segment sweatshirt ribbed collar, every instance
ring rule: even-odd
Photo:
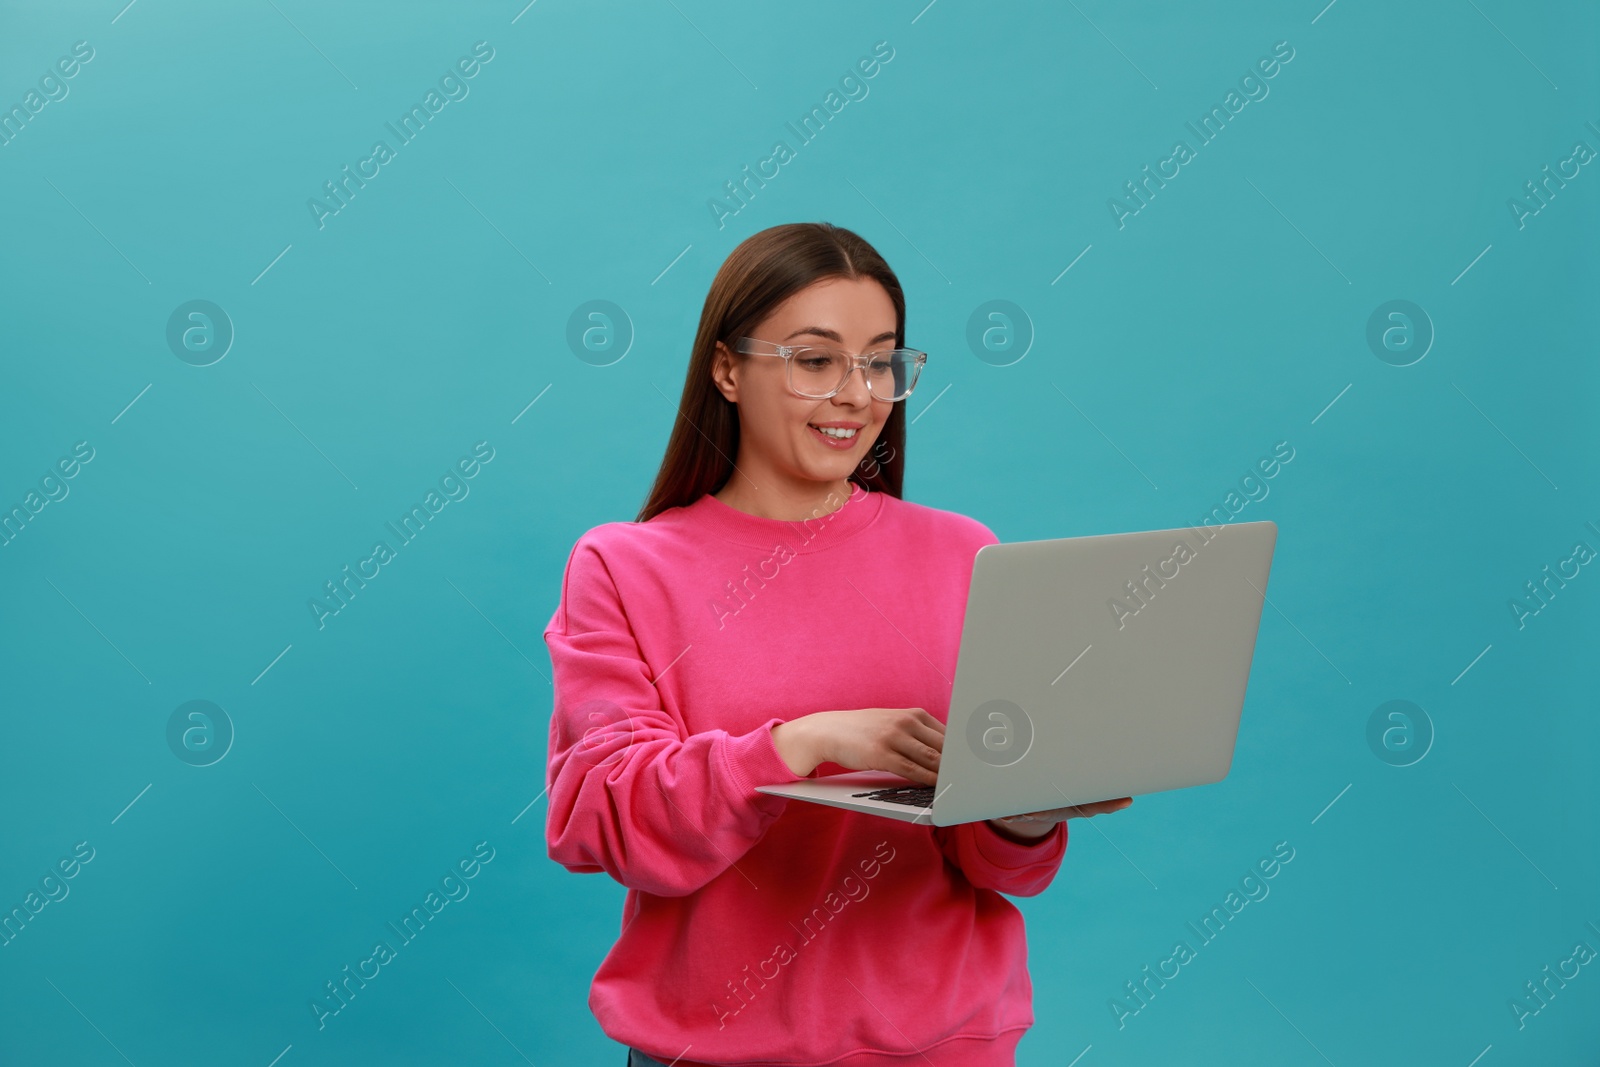
[[[734,508],[708,492],[684,509],[684,516],[690,525],[698,526],[727,541],[748,547],[770,550],[781,543],[798,553],[817,551],[834,545],[870,526],[882,512],[885,494],[866,490],[852,481],[852,493],[844,504],[831,513],[820,513],[814,518],[793,522],[754,515]]]

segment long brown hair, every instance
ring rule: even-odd
[[[825,222],[781,224],[753,234],[736,247],[718,270],[704,304],[674,425],[656,480],[636,521],[643,522],[672,507],[687,505],[723,487],[731,476],[739,444],[738,408],[717,390],[711,374],[718,340],[728,344],[749,332],[789,296],[820,280],[834,278],[876,280],[886,291],[896,311],[896,347],[905,346],[905,300],[898,278],[877,251],[855,232]],[[870,452],[848,479],[865,489],[902,497],[905,451],[905,402],[896,402]]]

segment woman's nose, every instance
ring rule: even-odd
[[[864,404],[871,399],[866,368],[861,366],[852,366],[847,374],[838,394],[851,402]],[[857,371],[861,372],[858,377]]]

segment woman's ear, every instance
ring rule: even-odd
[[[723,342],[717,341],[714,353],[711,373],[714,384],[729,402],[737,404],[738,399],[738,364],[729,348]]]

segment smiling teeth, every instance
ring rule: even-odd
[[[814,427],[823,433],[831,437],[842,439],[849,439],[854,437],[858,431],[854,429],[818,427]]]

